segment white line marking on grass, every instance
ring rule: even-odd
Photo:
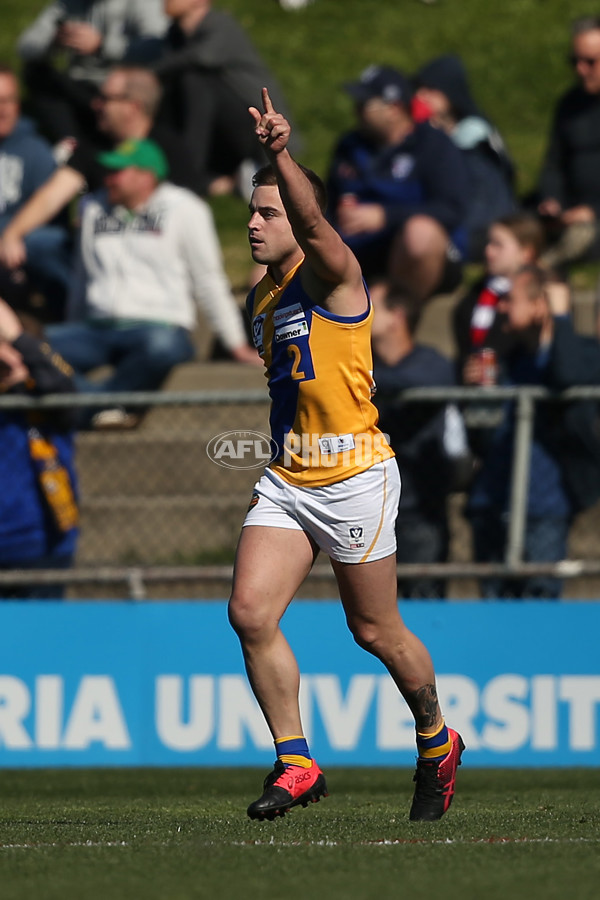
[[[316,846],[328,847],[347,846],[366,847],[412,845],[457,845],[480,844],[567,844],[588,843],[595,844],[600,843],[600,838],[588,838],[584,837],[572,838],[552,838],[548,837],[540,838],[491,836],[484,838],[453,838],[437,839],[415,838],[386,839],[366,841],[352,841],[348,842],[325,839],[316,841],[279,841],[273,837],[269,840],[262,840],[231,842],[231,846],[274,846],[283,847]]]
[[[100,842],[87,841],[83,842],[49,842],[35,843],[13,844],[0,844],[0,850],[29,849],[66,848],[71,848],[75,847],[84,848],[94,848],[117,847],[129,846],[129,843],[124,841],[106,842]]]
[[[493,836],[482,838],[446,838],[442,839],[406,838],[357,841],[341,841],[326,839],[308,841],[291,841],[277,840],[273,835],[269,840],[225,841],[204,841],[199,845],[207,847],[224,846],[241,847],[274,846],[282,848],[297,847],[344,847],[348,846],[359,847],[375,847],[417,845],[444,845],[497,844],[501,845],[514,844],[600,844],[600,838],[555,838],[545,837],[541,838]],[[104,842],[84,841],[82,842],[53,842],[0,844],[0,850],[34,850],[45,849],[130,847],[131,843],[124,841],[110,841]],[[172,841],[152,842],[155,846],[169,847]]]

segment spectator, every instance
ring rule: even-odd
[[[257,146],[248,108],[254,104],[263,87],[267,85],[276,108],[285,112],[286,105],[276,80],[239,24],[226,13],[212,9],[212,0],[164,0],[165,13],[174,21],[165,41],[164,55],[155,67],[166,88],[165,114],[194,153],[199,177],[208,180],[210,194],[231,193],[235,187],[248,200],[251,193],[251,176],[264,161]],[[298,153],[297,139],[293,150]]]
[[[179,186],[200,190],[200,186],[193,181],[193,166],[180,141],[164,126],[155,124],[155,117],[161,97],[161,88],[157,78],[149,69],[119,65],[111,70],[102,85],[94,105],[96,113],[99,133],[103,135],[102,149],[106,150],[125,140],[150,138],[160,146],[167,157],[171,181]],[[102,187],[104,172],[97,160],[98,149],[95,144],[83,140],[73,143],[71,156],[38,189],[6,226],[0,237],[0,263],[11,269],[22,266],[29,257],[28,245],[32,231],[42,226],[87,188],[92,191]]]
[[[160,0],[61,0],[49,4],[19,38],[18,51],[24,62],[24,76],[35,117],[53,143],[67,137],[94,137],[96,123],[89,104],[114,63],[131,61],[141,64],[148,62],[158,52],[159,40],[164,35],[167,25]]]
[[[571,61],[579,82],[561,97],[556,108],[546,157],[539,181],[539,212],[544,218],[551,244],[544,256],[544,263],[555,268],[582,258],[598,258],[600,251],[600,232],[598,222],[600,215],[600,143],[596,137],[600,128],[600,17],[588,17],[574,21],[571,34]]]
[[[432,60],[420,69],[415,78],[416,88],[413,115],[418,120],[429,120],[431,124],[445,131],[464,154],[470,176],[469,208],[465,223],[468,239],[467,258],[472,261],[481,261],[488,227],[493,220],[516,211],[516,202],[513,190],[514,169],[501,136],[482,113],[473,99],[464,66],[460,58],[452,55],[445,55]]]
[[[544,244],[543,229],[538,219],[530,213],[518,212],[494,221],[490,226],[484,252],[486,265],[483,277],[476,282],[455,307],[453,317],[453,330],[458,353],[458,367],[461,381],[466,384],[481,385],[487,379],[482,371],[482,350],[492,350],[497,360],[501,359],[510,348],[511,336],[504,328],[505,318],[498,310],[499,300],[506,295],[510,287],[510,280],[523,266],[535,263],[541,254]]]
[[[39,187],[54,172],[55,164],[51,149],[47,142],[36,133],[33,123],[20,115],[19,88],[15,73],[8,67],[0,65],[0,230],[5,229]],[[66,224],[49,217],[43,227],[36,228],[28,234],[22,260],[27,252],[28,259],[26,274],[34,289],[39,290],[46,298],[48,309],[58,314],[64,305],[70,270],[70,253],[69,236]]]
[[[67,410],[47,410],[42,413],[0,408],[0,442],[3,450],[0,456],[0,570],[19,569],[66,569],[72,564],[78,533],[78,516],[72,417]],[[25,333],[18,318],[6,301],[0,298],[0,392],[38,397],[49,393],[67,393],[75,390],[72,372],[66,364],[48,345]],[[28,599],[61,598],[64,587],[58,583],[46,585],[0,585],[0,598]]]
[[[401,473],[402,497],[396,522],[397,558],[398,563],[438,563],[447,561],[449,548],[449,532],[446,502],[449,492],[457,486],[463,468],[469,468],[469,459],[463,422],[456,405],[445,403],[406,403],[399,394],[402,390],[414,387],[444,387],[456,384],[453,365],[434,348],[415,342],[414,335],[419,317],[419,304],[404,294],[393,292],[382,298],[374,298],[375,313],[372,334],[374,357],[374,378],[377,388],[374,401],[380,413],[379,426],[389,437]],[[445,580],[423,576],[417,579],[401,580],[398,585],[400,596],[407,598],[444,598],[447,594]]]
[[[158,389],[173,367],[194,357],[191,333],[195,323],[194,304],[198,302],[227,350],[240,362],[259,362],[256,352],[248,346],[241,316],[223,270],[217,235],[208,205],[192,193],[166,182],[167,162],[160,148],[150,140],[130,140],[99,158],[106,168],[105,189],[89,196],[83,211],[79,249],[69,308],[71,322],[53,326],[48,332],[51,342],[75,370],[80,387],[86,391],[138,391]],[[111,375],[101,382],[90,383],[83,376],[106,363],[115,367]],[[99,415],[94,424],[131,424],[131,417],[119,410],[108,416]]]
[[[401,284],[410,294],[423,302],[437,292],[454,289],[459,284],[461,275],[461,249],[465,249],[462,225],[467,213],[468,176],[463,156],[446,134],[427,123],[416,123],[411,116],[411,86],[405,75],[389,67],[371,66],[363,72],[359,81],[344,86],[357,105],[358,128],[342,137],[335,150],[329,176],[330,216],[336,228],[356,254],[369,284],[378,281]]]
[[[524,548],[524,562],[555,562],[566,558],[568,530],[574,514],[596,502],[600,495],[600,440],[597,430],[597,405],[592,401],[580,401],[570,404],[537,404],[534,420]],[[549,276],[541,269],[528,265],[514,277],[506,305],[507,325],[517,342],[506,362],[505,383],[516,385],[542,385],[551,389],[562,390],[575,385],[600,385],[600,347],[595,339],[575,334],[569,317],[553,315],[548,290]],[[514,435],[514,403],[508,403],[501,424],[496,428],[470,493],[468,511],[473,530],[475,556],[478,562],[503,562],[506,552]],[[557,598],[561,591],[561,581],[555,577],[534,576],[515,580],[492,578],[481,580],[483,597],[534,597]]]

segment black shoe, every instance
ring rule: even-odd
[[[249,806],[247,812],[251,819],[267,819],[272,820],[277,816],[283,816],[291,808],[298,805],[307,806],[309,802],[318,802],[321,796],[327,796],[327,785],[323,774],[314,759],[310,768],[292,765],[286,767],[281,761],[277,759],[273,771],[265,778],[263,795]]]
[[[452,742],[452,747],[448,754],[441,760],[418,759],[416,772],[413,779],[416,783],[414,795],[409,817],[411,821],[432,821],[439,820],[448,809],[452,801],[454,793],[457,768],[461,763],[461,757],[465,747],[464,743],[460,735],[452,729],[447,729]]]

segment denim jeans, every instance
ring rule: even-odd
[[[523,558],[525,562],[556,562],[566,558],[568,534],[570,522],[566,517],[549,517],[535,518],[529,517],[526,522]],[[491,510],[486,509],[469,514],[473,532],[475,559],[479,562],[503,562],[505,558],[508,532],[508,518]],[[532,576],[527,578],[518,579],[486,578],[481,580],[481,596],[485,599],[501,598],[506,599],[541,598],[558,599],[562,591],[562,580],[549,576]]]
[[[72,249],[70,236],[64,228],[56,225],[48,225],[34,230],[25,239],[27,255],[26,270],[32,286],[40,291],[46,299],[46,320],[60,322],[64,317],[67,296],[72,275]]]
[[[47,332],[48,342],[74,369],[79,390],[84,393],[158,390],[174,366],[194,358],[195,351],[189,331],[182,327],[151,323],[140,323],[121,328],[85,323],[67,323],[48,327]],[[112,366],[113,372],[102,381],[91,381],[85,377],[90,371],[106,365]]]

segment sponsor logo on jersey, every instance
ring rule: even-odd
[[[304,309],[300,303],[280,309],[276,309],[273,314],[273,321],[275,328],[285,322],[303,318],[304,314]]]
[[[306,320],[303,320],[295,323],[287,325],[275,331],[274,339],[276,344],[285,341],[290,340],[308,335],[309,329]]]
[[[342,453],[354,449],[356,444],[354,435],[351,433],[341,435],[335,435],[319,438],[318,443],[322,454],[333,454]]]

